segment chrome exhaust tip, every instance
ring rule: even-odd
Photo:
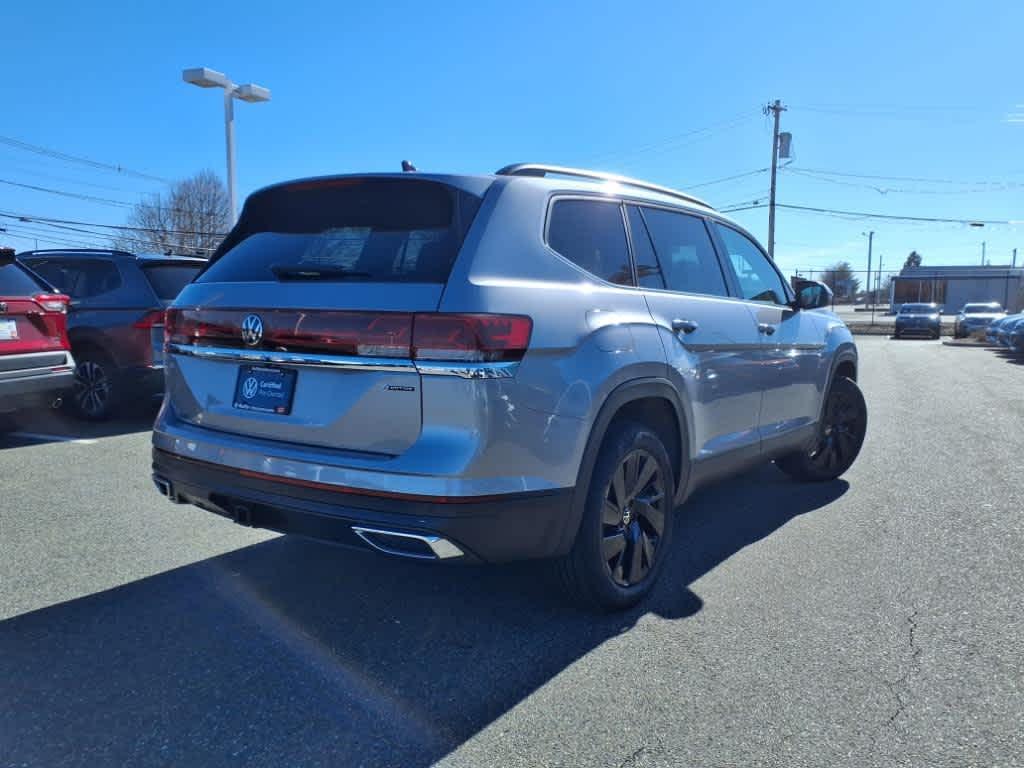
[[[374,549],[387,554],[414,559],[431,560],[449,559],[463,556],[464,552],[452,542],[440,536],[352,526],[352,530],[365,542]]]
[[[170,482],[163,478],[155,475],[151,478],[159,493],[174,503],[182,503],[178,498]]]

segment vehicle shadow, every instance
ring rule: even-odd
[[[15,414],[13,423],[5,421],[5,429],[0,432],[0,450],[38,444],[71,440],[89,440],[147,431],[151,431],[160,402],[147,398],[138,402],[129,403],[117,417],[105,422],[89,422],[78,419],[65,408],[53,409],[42,409]]]
[[[996,355],[1003,359],[1008,363],[1018,365],[1024,365],[1024,353],[1014,351],[1004,347],[998,347],[996,350]]]
[[[688,586],[737,552],[774,532],[793,518],[829,504],[848,490],[845,480],[809,486],[793,483],[769,465],[722,486],[699,493],[681,510],[674,549],[658,588],[644,607],[618,615],[597,615],[568,607],[554,591],[538,563],[501,567],[433,567],[282,537],[92,595],[25,614],[0,623],[0,736],[6,765],[366,765],[427,766],[444,756],[598,646],[633,627],[646,612],[680,620],[701,610],[704,602]]]

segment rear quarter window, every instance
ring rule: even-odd
[[[283,273],[306,278],[320,274],[324,279],[440,283],[446,282],[468,227],[479,208],[480,198],[438,182],[403,179],[342,179],[304,182],[271,189],[250,198],[237,225],[197,282],[262,282],[280,280]]]
[[[142,271],[153,290],[161,301],[173,301],[185,286],[193,280],[200,270],[200,265],[159,264],[142,266]]]
[[[570,199],[561,199],[553,203],[549,217],[547,238],[548,244],[553,250],[591,274],[608,282],[623,285],[634,285],[621,207],[617,201]]]
[[[0,296],[9,297],[33,296],[46,288],[30,275],[26,270],[16,263],[0,264]]]

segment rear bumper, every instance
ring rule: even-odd
[[[365,530],[393,533],[386,543],[399,542],[402,536],[420,542],[435,538],[455,546],[457,553],[442,544],[435,549],[441,553],[432,558],[430,549],[391,547],[392,553],[427,559],[496,563],[564,555],[564,542],[573,540],[564,529],[570,524],[573,488],[485,497],[441,498],[392,498],[383,492],[365,493],[337,490],[318,484],[244,471],[191,459],[153,448],[153,477],[159,489],[174,502],[190,503],[244,525],[310,537],[340,545],[366,549],[387,549],[370,544]]]
[[[60,394],[72,388],[74,377],[74,361],[68,352],[46,352],[0,357],[0,411],[7,411],[47,404]]]
[[[895,333],[902,336],[916,335],[929,336],[937,335],[941,333],[941,325],[933,324],[934,325],[924,326],[917,325],[911,326],[905,326],[895,325]]]

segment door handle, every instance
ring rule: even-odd
[[[775,333],[776,327],[773,325],[765,323],[758,324],[758,329],[760,333],[766,335],[770,336]]]
[[[672,319],[672,328],[674,332],[681,332],[685,334],[690,334],[697,330],[699,326],[694,320]]]

